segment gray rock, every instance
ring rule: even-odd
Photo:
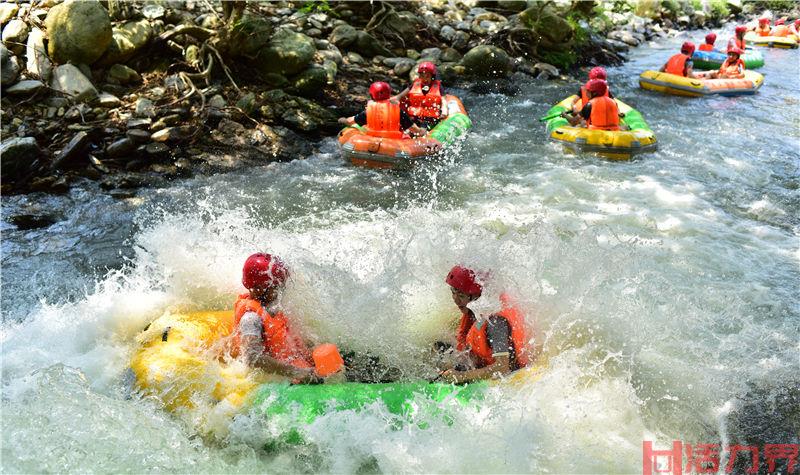
[[[364,58],[359,54],[355,52],[349,52],[348,51],[347,56],[348,63],[353,64],[363,64],[364,62]]]
[[[209,108],[221,109],[226,108],[227,104],[224,98],[221,95],[217,94],[210,98],[207,104]]]
[[[458,50],[464,50],[468,45],[471,38],[468,32],[462,31],[457,31],[452,41],[451,46]]]
[[[325,71],[326,75],[326,84],[333,84],[336,76],[338,72],[338,65],[333,61],[329,60],[325,60],[322,65],[322,67]]]
[[[144,17],[152,20],[164,17],[165,13],[165,10],[163,6],[154,4],[150,4],[143,7],[141,12]]]
[[[391,58],[386,58],[383,60],[383,64],[388,67],[392,68],[401,62],[406,62],[411,60],[409,58],[399,57],[389,57]]]
[[[152,134],[150,139],[155,142],[175,142],[183,140],[191,136],[191,135],[194,130],[191,126],[181,126],[177,127],[168,127]]]
[[[0,45],[0,83],[4,86],[13,84],[17,79],[20,68],[16,57],[9,52],[3,45]]]
[[[341,66],[343,58],[340,52],[336,49],[334,50],[323,50],[317,51],[315,56],[315,60],[322,62],[330,60],[337,64]]]
[[[742,12],[743,8],[742,1],[740,0],[727,0],[726,4],[731,13],[735,14],[739,15],[738,14]]]
[[[465,54],[460,63],[465,67],[467,75],[474,76],[480,78],[485,78],[504,77],[510,72],[511,62],[507,54],[501,49],[495,46],[487,45],[481,45],[473,48]]]
[[[81,72],[77,67],[71,64],[65,64],[58,67],[54,70],[51,87],[56,90],[70,96],[72,100],[77,102],[93,100],[97,96],[97,91],[90,81]]]
[[[135,144],[141,144],[146,143],[150,141],[151,133],[146,130],[137,128],[133,129],[129,129],[126,133],[126,136]]]
[[[281,29],[272,38],[268,46],[259,53],[256,64],[263,73],[275,73],[285,75],[292,75],[304,70],[312,60],[316,51],[314,40],[303,34]]]
[[[558,78],[560,74],[558,68],[552,65],[547,63],[539,62],[533,66],[534,71],[537,72],[537,79],[545,79]]]
[[[356,40],[358,35],[358,31],[350,25],[344,24],[345,25],[340,25],[333,29],[329,37],[329,41],[340,48],[346,48],[353,44]]]
[[[23,80],[12,86],[6,89],[5,92],[10,95],[31,95],[43,89],[45,86],[41,81],[35,80]]]
[[[456,33],[456,30],[452,27],[448,25],[444,25],[441,29],[439,33],[440,37],[444,40],[449,42],[452,41]]]
[[[48,37],[48,49],[49,55],[56,63],[65,63],[69,61],[77,63],[92,64],[105,52],[111,42],[112,36],[112,30],[110,20],[107,12],[98,1],[69,0],[52,8],[49,12],[45,21]]]
[[[679,16],[676,20],[678,24],[684,27],[689,26],[691,23],[690,17],[687,15],[681,15],[683,16]]]
[[[31,137],[23,138],[10,138],[2,141],[0,145],[0,168],[2,180],[15,180],[20,179],[29,174],[38,167],[38,160],[42,153],[35,139]]]
[[[90,136],[86,132],[80,131],[73,138],[58,155],[55,159],[52,165],[52,169],[64,169],[75,165],[83,161],[88,158],[87,150],[91,140]]]
[[[462,56],[456,49],[452,48],[447,48],[443,50],[439,59],[443,62],[456,62],[461,60]]]
[[[396,10],[390,12],[384,16],[383,20],[377,30],[382,34],[391,35],[396,35],[402,38],[413,38],[416,34],[419,27],[424,26],[416,15],[409,11],[400,11]]]
[[[525,0],[498,0],[497,4],[501,9],[509,11],[518,12],[525,10],[529,3]]]
[[[328,79],[328,74],[324,68],[316,65],[313,65],[293,78],[293,83],[292,90],[298,95],[304,97],[312,97],[320,95],[323,89],[327,85]]]
[[[407,75],[416,65],[416,61],[406,57],[403,61],[397,63],[393,68],[394,73],[399,77]]]
[[[117,107],[122,104],[119,98],[109,93],[105,92],[101,92],[98,97],[97,103],[100,107],[107,108],[112,108]]]
[[[153,120],[149,118],[136,118],[128,120],[126,125],[128,129],[149,128]]]
[[[155,105],[150,99],[144,98],[138,98],[135,104],[135,108],[134,115],[137,117],[148,117],[153,118],[156,114]]]
[[[356,41],[352,47],[356,51],[361,54],[368,57],[373,57],[379,55],[387,57],[393,55],[392,52],[385,47],[374,37],[364,31],[359,31]]]
[[[33,28],[28,37],[27,42],[26,53],[27,59],[26,68],[29,74],[39,78],[48,83],[52,76],[53,67],[52,63],[47,55],[44,43],[44,33],[38,28]]]
[[[4,25],[13,18],[17,13],[20,7],[15,3],[8,2],[0,3],[0,25]]]
[[[117,63],[124,63],[147,45],[153,36],[153,29],[147,20],[141,20],[134,22],[128,22],[121,26],[113,29],[112,38],[104,55],[100,58],[99,62],[101,65],[108,66]]]
[[[22,54],[25,50],[25,43],[28,37],[29,29],[26,23],[19,19],[14,19],[9,21],[2,31],[2,40],[6,47],[17,55]]]
[[[107,75],[108,79],[112,79],[122,85],[127,85],[133,83],[138,83],[142,80],[140,75],[136,71],[129,67],[121,64],[114,64],[108,71]]]
[[[415,60],[419,59],[421,55],[418,51],[411,49],[407,49],[406,52],[406,56],[411,59]]]
[[[106,156],[109,158],[120,158],[127,157],[133,154],[135,150],[135,145],[133,141],[128,138],[123,138],[118,140],[107,146],[106,151]]]
[[[420,52],[420,57],[423,59],[427,59],[437,61],[439,60],[442,54],[442,50],[437,47],[428,48],[424,49]]]
[[[147,144],[144,148],[145,153],[151,156],[158,156],[167,154],[171,150],[169,146],[164,143],[160,143],[153,143]]]
[[[248,14],[241,19],[233,29],[231,38],[232,50],[241,56],[250,57],[256,56],[263,49],[268,47],[273,33],[273,27],[271,22],[264,18]]]
[[[243,111],[248,115],[252,115],[256,108],[256,98],[255,93],[249,92],[245,94],[237,101],[236,106]]]
[[[455,25],[455,29],[458,30],[467,32],[471,31],[472,26],[470,22],[464,21],[460,21]]]

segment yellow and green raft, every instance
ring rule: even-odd
[[[552,118],[546,122],[546,130],[551,139],[562,144],[569,150],[580,153],[595,153],[606,158],[617,160],[627,160],[636,155],[657,151],[657,141],[655,135],[644,120],[640,113],[620,100],[615,99],[620,112],[626,116],[619,121],[628,126],[629,130],[614,131],[594,130],[583,127],[571,126],[565,118],[559,116],[560,112],[570,111],[572,102],[577,96],[573,95],[563,100],[551,108],[546,115]]]
[[[752,95],[756,93],[763,83],[764,77],[759,73],[745,69],[744,78],[738,79],[706,79],[692,78],[651,70],[647,70],[640,75],[639,82],[641,88],[658,92],[689,97],[700,97],[712,95],[732,96],[745,95]]]
[[[756,46],[785,49],[794,49],[798,48],[798,42],[794,35],[786,36],[761,36],[751,31],[746,33],[744,38],[747,44],[752,44]]]
[[[229,310],[182,313],[167,313],[155,320],[137,338],[137,346],[130,364],[138,390],[142,395],[155,397],[171,412],[186,415],[204,433],[218,433],[226,430],[230,421],[236,414],[253,411],[266,417],[276,430],[268,444],[303,442],[303,427],[321,415],[344,410],[358,411],[378,403],[392,416],[394,424],[415,423],[423,426],[431,417],[447,419],[447,411],[459,406],[480,401],[489,386],[499,384],[515,387],[530,384],[542,376],[545,366],[541,362],[519,371],[501,381],[481,382],[460,386],[440,382],[412,381],[378,384],[346,382],[314,385],[290,384],[287,378],[251,369],[239,361],[227,356],[233,324],[233,312]]]

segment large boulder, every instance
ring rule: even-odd
[[[393,56],[392,52],[385,47],[374,37],[364,31],[359,31],[356,41],[351,47],[352,49],[361,54],[368,57],[373,57],[378,55],[385,56]]]
[[[56,68],[53,73],[52,88],[69,96],[76,102],[90,101],[97,97],[98,93],[90,80],[85,77],[78,67],[71,64],[65,64]]]
[[[26,68],[29,74],[38,77],[48,83],[52,75],[53,65],[46,53],[44,41],[45,35],[39,28],[34,28],[28,36],[26,50],[26,55],[27,59]]]
[[[262,72],[267,73],[275,73],[283,75],[294,75],[304,70],[313,59],[316,49],[313,39],[303,34],[286,29],[279,29],[272,38],[268,46],[261,51],[256,60]]]
[[[473,48],[466,53],[460,62],[465,68],[465,74],[480,78],[489,78],[504,77],[510,72],[511,66],[511,62],[509,57],[506,52],[496,46],[486,45],[481,45]]]
[[[293,129],[304,132],[314,133],[322,131],[333,132],[337,131],[340,127],[337,123],[338,116],[325,107],[310,100],[288,94],[282,90],[274,89],[261,95],[262,105],[260,109],[261,116],[270,121],[281,121]]]
[[[65,63],[69,62],[91,64],[101,57],[108,47],[112,40],[112,30],[108,12],[97,0],[69,0],[54,7],[48,12],[45,22],[48,35],[48,51],[52,59],[57,63]]]
[[[124,63],[149,43],[153,35],[153,30],[150,23],[146,20],[125,23],[120,27],[113,29],[112,39],[105,53],[99,60],[100,65],[107,66],[119,63]]]
[[[2,29],[2,40],[6,47],[17,55],[22,54],[25,50],[25,43],[28,37],[29,29],[26,23],[19,19],[13,19]]]
[[[348,47],[354,43],[358,36],[358,30],[355,28],[347,24],[343,24],[334,28],[329,37],[329,41],[339,48],[344,48]]]
[[[390,11],[384,18],[377,31],[385,35],[390,39],[396,36],[407,40],[415,37],[418,29],[424,26],[424,23],[415,15],[411,12],[407,11]]]
[[[549,8],[542,10],[538,7],[533,7],[524,11],[519,14],[519,20],[526,26],[537,32],[541,37],[545,47],[559,46],[568,44],[572,39],[574,35],[572,27],[566,20]]]
[[[0,83],[4,86],[12,84],[16,81],[20,68],[16,57],[4,46],[0,43]]]
[[[269,45],[273,32],[273,24],[264,18],[250,15],[246,15],[238,22],[234,25],[230,38],[233,52],[238,56],[252,57],[257,55],[261,50]]]
[[[0,25],[4,25],[13,18],[17,13],[19,9],[19,5],[15,3],[8,2],[0,3]]]
[[[293,82],[292,89],[297,95],[304,97],[314,97],[320,95],[323,88],[328,84],[328,73],[325,68],[317,65],[313,65],[299,74],[292,79]]]
[[[40,166],[38,160],[42,153],[35,139],[31,137],[23,138],[11,138],[3,141],[0,147],[0,170],[2,170],[2,181],[22,179]]]
[[[527,7],[528,2],[525,0],[497,0],[498,8],[508,11],[519,12],[525,10]]]

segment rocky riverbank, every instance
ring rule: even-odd
[[[444,82],[462,87],[482,87],[513,92],[515,82],[529,77],[543,80],[558,78],[582,66],[624,62],[626,50],[653,38],[675,34],[677,29],[717,26],[758,7],[733,0],[691,1],[596,1],[294,2],[120,1],[47,0],[29,3],[0,3],[2,31],[2,193],[62,192],[83,179],[95,180],[114,196],[129,196],[132,189],[198,173],[211,173],[282,160],[302,158],[311,154],[320,138],[338,133],[337,118],[357,112],[366,101],[368,84],[383,79],[399,91],[410,81],[420,60],[436,62]]]

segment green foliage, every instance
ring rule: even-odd
[[[711,7],[711,15],[715,18],[724,19],[728,17],[730,13],[726,0],[711,0],[710,9]]]
[[[590,32],[583,28],[580,24],[581,16],[572,12],[567,15],[566,19],[572,29],[574,33],[574,41],[576,46],[582,46],[588,43],[590,34]]]
[[[570,69],[577,61],[577,54],[573,51],[559,52],[549,51],[541,55],[543,61],[553,65],[561,69]]]
[[[635,15],[646,18],[657,18],[660,14],[661,6],[661,2],[658,0],[642,0],[636,3]]]
[[[796,0],[758,0],[756,1],[748,2],[754,7],[754,11],[758,12],[764,10],[770,10],[774,12],[787,12],[793,9],[797,4]]]
[[[307,1],[299,11],[305,13],[316,13],[318,12],[323,13],[327,13],[331,11],[331,8],[329,4],[328,0],[317,0],[313,1]]]

